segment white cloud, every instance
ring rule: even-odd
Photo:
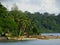
[[[39,11],[39,12],[49,12],[49,13],[57,13],[60,12],[57,6],[56,6],[56,1],[55,0],[14,0],[14,2],[12,2],[10,1],[10,3],[9,2],[6,3],[6,2],[3,2],[4,3],[4,5],[8,5],[8,8],[10,9],[10,7],[12,6],[13,3],[16,3],[17,4],[19,9],[23,10],[24,11],[36,12]],[[9,3],[9,4],[8,4]]]
[[[41,8],[47,12],[53,13],[57,11],[58,10],[55,4],[56,3],[55,0],[42,0],[42,3]]]
[[[34,5],[32,5],[24,3],[19,3],[21,4],[17,3],[18,6],[20,10],[32,12],[36,12],[40,10],[38,9],[41,7]]]

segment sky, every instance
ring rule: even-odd
[[[59,3],[60,5],[60,0],[0,0],[1,3],[10,10],[12,9],[10,8],[14,5],[12,4],[16,4],[17,5],[19,10],[33,12],[31,13],[36,12],[45,13],[43,12],[53,13],[57,14],[60,13],[60,7]]]

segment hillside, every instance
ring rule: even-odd
[[[60,32],[60,14],[56,15],[54,14],[50,14],[46,12],[42,14],[38,12],[36,12],[32,14],[31,13],[26,11],[26,12],[28,15],[28,16],[32,21],[32,23],[33,21],[36,27],[40,32],[45,32],[43,33],[48,32]]]

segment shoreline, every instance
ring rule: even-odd
[[[41,39],[60,39],[60,36],[51,36],[53,35],[48,36],[36,35],[32,36],[30,36],[30,38],[34,38]]]
[[[35,35],[33,36],[28,37],[30,38],[24,37],[8,37],[8,39],[5,37],[0,37],[0,42],[4,42],[5,41],[9,42],[16,41],[24,41],[35,40],[39,39],[44,40],[55,39],[60,39],[60,36],[45,36]]]

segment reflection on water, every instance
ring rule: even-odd
[[[13,42],[0,42],[0,45],[60,45],[60,39],[53,39],[49,40],[37,40],[25,41]]]

